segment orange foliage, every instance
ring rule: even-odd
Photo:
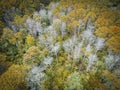
[[[108,34],[109,28],[105,26],[101,26],[103,27],[99,27],[95,32],[95,33],[98,37],[105,38],[109,35]]]
[[[106,43],[106,47],[107,45],[109,49],[117,53],[120,51],[120,36],[113,36],[115,37],[111,37]]]
[[[109,21],[104,17],[99,16],[95,22],[95,25],[96,27],[107,26],[109,25]]]

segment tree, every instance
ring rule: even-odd
[[[26,15],[22,16],[15,14],[13,23],[16,25],[22,25],[26,20],[28,16],[29,15]]]
[[[82,82],[82,81],[78,72],[76,72],[72,73],[72,74],[68,76],[67,80],[67,84],[64,89],[65,90],[84,90],[84,88]]]
[[[99,27],[97,30],[96,28],[95,35],[102,38],[109,38],[108,35],[109,37],[108,33],[109,35],[109,28],[105,26],[101,26],[103,27]]]
[[[14,89],[21,90],[19,89],[27,90],[26,84],[25,84],[26,70],[29,68],[27,66],[21,65],[17,65],[13,64],[13,65],[9,67],[9,68],[6,72],[1,75],[0,80],[0,86],[1,84],[0,89],[3,90],[1,89],[8,90],[16,90]]]
[[[23,56],[23,63],[29,65],[40,64],[40,63],[43,58],[41,58],[41,53],[39,48],[35,46],[31,46],[26,52]]]
[[[34,37],[32,37],[29,33],[26,37],[26,41],[25,41],[26,43],[26,47],[30,47],[34,45],[35,45],[35,41]]]
[[[17,49],[15,45],[16,41],[15,35],[14,35],[13,31],[8,28],[4,28],[3,30],[3,34],[0,40],[1,48],[0,46],[1,52],[6,53],[7,57],[7,60],[11,60],[15,59],[15,55],[17,54]]]

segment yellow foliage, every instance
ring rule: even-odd
[[[3,33],[2,38],[7,39],[9,39],[13,37],[14,36],[14,32],[12,30],[8,28],[4,28],[3,31]]]
[[[106,45],[108,48],[109,49],[117,53],[120,51],[120,27],[118,26],[110,26],[109,28],[105,26],[101,27],[99,27],[95,32],[95,33],[98,37],[105,38],[107,40]]]
[[[65,22],[67,21],[67,19],[66,15],[64,15],[60,17],[61,20]]]
[[[95,22],[95,25],[96,27],[107,26],[109,25],[109,22],[106,18],[99,16]]]
[[[116,45],[120,45],[119,44],[119,40],[117,39],[115,41],[114,39],[110,40],[109,39],[114,36],[116,35],[118,35],[114,38],[119,38],[120,34],[120,31],[118,27],[120,23],[119,24],[120,19],[119,21],[120,16],[119,9],[114,10],[110,9],[101,1],[98,3],[92,0],[73,0],[75,1],[69,0],[70,1],[66,0],[60,0],[59,6],[58,4],[54,10],[53,9],[54,15],[55,15],[59,16],[61,11],[67,9],[69,7],[73,8],[72,9],[72,11],[67,14],[60,17],[62,21],[64,21],[66,24],[68,28],[68,30],[73,30],[69,33],[73,33],[75,29],[75,27],[79,26],[78,20],[81,19],[85,22],[84,23],[85,25],[89,18],[93,19],[92,20],[94,25],[96,26],[97,30],[95,32],[96,36],[103,38],[105,38],[107,42],[110,44],[105,44],[109,47],[107,48],[114,48],[111,50],[116,51],[116,50],[119,51],[119,46]],[[110,42],[114,40],[115,43],[114,45],[109,43]],[[117,46],[117,48],[115,47],[116,46]]]
[[[75,10],[73,10],[69,13],[68,14],[67,16],[70,18],[75,18]]]
[[[13,38],[9,39],[9,42],[13,44],[17,43],[16,42],[16,38],[15,37],[11,37]]]
[[[61,56],[59,57],[58,58],[59,62],[61,62],[65,61],[65,58]]]
[[[84,51],[85,53],[85,47],[84,47],[81,49],[83,53]]]
[[[45,48],[41,53],[41,56],[46,56],[48,53],[49,52],[48,49]]]
[[[77,15],[76,16],[81,19],[85,18],[86,14],[86,13],[85,9],[81,8],[78,8],[77,11]]]
[[[111,36],[120,36],[120,26],[110,26],[109,34],[111,34]]]
[[[13,31],[8,28],[4,28],[3,31],[2,39],[6,39],[6,40],[10,42],[8,43],[15,44],[16,43],[16,39],[15,34]]]
[[[6,72],[1,75],[0,80],[0,90],[17,90],[15,89],[19,90],[22,89],[23,90],[27,90],[25,83],[25,78],[26,74],[25,74],[27,69],[29,68],[27,66],[19,65],[13,65],[10,67],[9,68]]]
[[[109,48],[109,49],[114,51],[115,52],[119,52],[120,50],[120,27],[116,26],[111,26],[110,29],[109,33],[111,37],[112,38],[108,38],[110,39],[106,42],[106,44]]]
[[[23,63],[25,64],[29,63],[30,64],[34,64],[35,60],[36,62],[38,57],[39,59],[40,55],[40,51],[38,47],[34,46],[32,46],[32,48],[31,46],[23,56]]]
[[[25,22],[28,16],[29,15],[25,15],[22,17],[18,15],[15,15],[14,20],[14,24],[18,24],[16,25],[23,24]]]
[[[109,28],[105,26],[101,26],[103,27],[99,27],[95,32],[95,33],[98,37],[105,38],[108,36]]]
[[[17,32],[16,34],[15,32],[15,37],[18,39],[20,39],[22,35],[22,33],[21,32]]]
[[[95,12],[91,12],[91,10],[87,15],[87,17],[89,17],[94,21],[97,17]]]
[[[117,53],[120,51],[120,35],[119,37],[117,36],[113,36],[115,37],[111,37],[106,43],[106,44],[110,50],[111,50]]]
[[[54,11],[52,11],[55,16],[59,17],[60,13],[59,15],[59,5],[57,5],[55,9],[52,10]]]
[[[41,22],[41,18],[39,14],[37,13],[36,12],[33,16],[33,18],[34,20],[39,22],[40,20]]]
[[[89,52],[85,52],[85,54],[88,58],[89,55],[90,57],[91,51],[87,51]]]
[[[29,47],[35,44],[35,41],[34,37],[32,37],[29,33],[26,38],[26,43],[28,47]]]
[[[81,24],[77,21],[75,20],[74,20],[70,23],[68,23],[68,26],[69,30],[73,30]]]

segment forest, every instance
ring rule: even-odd
[[[120,90],[120,0],[0,0],[0,90]]]

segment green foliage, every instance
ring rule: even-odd
[[[27,49],[33,45],[35,45],[35,39],[30,35],[28,34],[27,36],[27,33],[25,29],[20,29],[20,31],[16,33],[15,33],[11,30],[8,28],[4,28],[3,30],[3,34],[0,40],[0,46],[1,52],[5,53],[7,56],[7,60],[12,61],[16,63],[21,63],[22,58],[22,54],[24,54]]]
[[[31,0],[24,0],[20,3],[19,8],[21,10],[26,14],[30,14],[36,10],[40,10],[38,9],[44,5],[42,4],[46,5],[49,4],[49,0],[33,0],[35,1]]]
[[[17,50],[15,44],[15,40],[16,42],[15,37],[13,31],[12,31],[8,28],[4,28],[2,37],[1,37],[0,41],[1,47],[0,48],[3,53],[5,53],[11,57],[14,57],[11,59],[16,58],[14,56],[17,52]]]
[[[68,75],[67,81],[67,84],[64,90],[84,90],[84,88],[82,84],[82,78],[81,80],[80,76],[78,72],[76,72],[72,73],[69,77]]]
[[[41,20],[42,26],[43,27],[49,26],[50,24],[50,20],[47,18]]]

